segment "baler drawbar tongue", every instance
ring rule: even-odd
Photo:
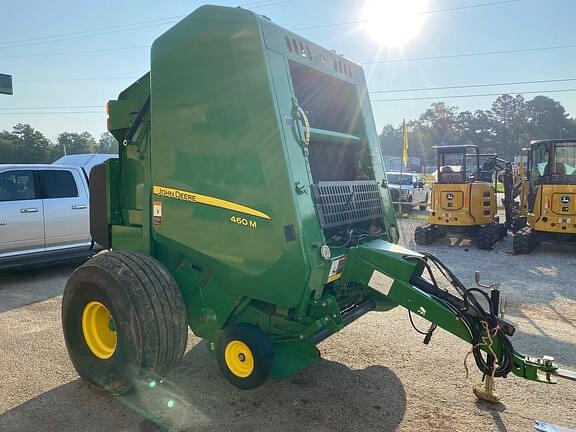
[[[424,340],[428,343],[436,326],[440,327],[472,345],[469,354],[474,360],[483,377],[483,383],[474,387],[474,393],[480,399],[496,403],[498,399],[494,393],[495,379],[513,374],[525,379],[550,384],[556,384],[555,376],[576,380],[576,373],[558,368],[551,356],[539,358],[525,355],[515,351],[510,339],[516,331],[514,324],[502,318],[499,310],[500,298],[499,284],[484,285],[480,283],[480,275],[476,274],[476,287],[468,288],[458,278],[440,259],[427,253],[413,253],[396,246],[392,247],[379,240],[374,240],[362,243],[350,252],[349,261],[355,268],[349,268],[348,276],[358,274],[360,279],[369,280],[368,286],[374,290],[374,298],[379,302],[388,301],[401,306],[434,324]],[[440,274],[459,295],[451,292],[439,285],[437,278]],[[408,263],[413,266],[410,274],[400,269]],[[377,309],[384,306],[377,304]],[[378,283],[379,278],[384,282]]]

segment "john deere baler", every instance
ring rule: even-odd
[[[386,311],[400,305],[432,322],[427,340],[438,325],[474,345],[474,356],[481,371],[491,378],[513,373],[525,378],[550,382],[557,368],[552,361],[531,360],[515,352],[508,339],[515,327],[497,316],[497,289],[489,294],[478,288],[467,289],[438,259],[396,246],[399,237],[388,189],[363,71],[359,66],[245,9],[203,6],[158,38],[152,46],[150,71],[109,103],[109,129],[121,144],[119,158],[94,169],[91,180],[91,230],[96,241],[111,251],[97,255],[74,272],[66,287],[63,302],[63,327],[69,354],[79,374],[114,394],[128,391],[138,379],[162,377],[177,365],[184,353],[188,325],[196,335],[206,339],[226,378],[235,386],[246,389],[257,387],[269,377],[281,378],[295,373],[320,359],[315,345],[369,311]],[[436,276],[444,275],[454,287],[454,295],[438,287]]]

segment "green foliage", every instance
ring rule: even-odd
[[[0,163],[49,163],[59,158],[65,154],[97,153],[118,154],[118,141],[108,132],[103,133],[98,141],[88,132],[78,133],[63,132],[58,137],[56,143],[52,143],[48,138],[28,124],[16,124],[11,131],[0,131]]]
[[[481,152],[490,153],[498,153],[502,158],[510,159],[519,154],[522,148],[529,145],[530,140],[539,139],[550,139],[564,137],[576,137],[576,119],[570,119],[564,108],[559,102],[544,96],[537,96],[528,102],[520,95],[512,96],[505,93],[496,99],[489,110],[478,110],[473,113],[469,111],[458,112],[458,107],[448,106],[443,102],[436,102],[417,119],[407,122],[410,144],[410,156],[422,157],[424,165],[435,165],[435,153],[431,150],[433,146],[461,144],[473,144],[478,146]],[[400,156],[402,147],[402,126],[386,125],[379,136],[384,155]]]
[[[110,132],[106,132],[101,135],[98,144],[98,153],[107,154],[118,154],[118,142],[114,136]]]
[[[0,132],[0,163],[44,163],[50,160],[52,154],[53,146],[50,140],[27,124],[18,124],[13,127],[13,132],[4,131]]]
[[[95,153],[97,145],[95,138],[90,133],[86,132],[80,133],[82,134],[65,132],[59,135],[57,139],[57,146],[64,151],[65,148],[65,154],[69,155],[76,154]]]

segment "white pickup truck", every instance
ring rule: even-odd
[[[0,268],[55,261],[90,255],[94,250],[89,225],[89,203],[88,172],[81,166],[53,165],[40,165],[34,164],[24,165],[0,164]]]
[[[401,206],[402,211],[409,211],[416,206],[421,210],[426,210],[430,196],[430,186],[425,184],[422,178],[419,174],[411,172],[387,172],[388,186],[391,194],[392,200],[395,204]]]

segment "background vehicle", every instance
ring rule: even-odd
[[[117,155],[109,154],[76,154],[72,155],[67,155],[60,158],[52,163],[54,165],[60,165],[81,167],[88,177],[93,167],[104,162],[109,159],[117,157]]]
[[[89,227],[89,202],[88,173],[94,158],[87,158],[81,155],[67,157],[70,162],[76,162],[77,166],[67,166],[59,164],[45,165],[30,164],[26,165],[0,165],[0,268],[5,268],[30,264],[63,260],[92,255],[94,247]],[[108,159],[113,155],[91,155],[102,161]]]
[[[432,187],[431,213],[428,219],[428,224],[417,228],[415,232],[415,243],[424,245],[449,232],[472,237],[479,249],[490,249],[505,236],[512,219],[513,195],[514,183],[511,163],[498,159],[496,155],[481,155],[477,146],[466,145],[464,146],[445,146],[437,147],[437,180]],[[497,214],[496,187],[501,170],[505,193],[504,204],[506,211],[506,224],[500,224]]]
[[[476,297],[478,290],[467,289],[438,259],[399,247],[397,226],[388,191],[362,67],[272,23],[269,19],[240,8],[202,6],[154,41],[151,53],[151,71],[109,103],[109,127],[121,143],[120,157],[91,170],[91,201],[100,214],[90,220],[96,241],[113,250],[96,256],[71,274],[62,301],[62,323],[69,356],[81,376],[111,393],[125,393],[138,382],[155,384],[181,361],[186,346],[188,326],[207,342],[226,380],[242,389],[252,389],[264,383],[268,377],[289,377],[320,359],[315,345],[371,310],[386,311],[400,305],[431,321],[427,343],[438,325],[471,344],[477,365],[489,380],[512,373],[530,380],[552,382],[551,374],[560,373],[552,361],[534,360],[514,351],[509,339],[515,327],[498,316],[497,288],[493,290],[488,311]],[[427,272],[431,265],[438,266],[459,294],[446,293]],[[482,349],[495,354],[498,361],[483,354]]]
[[[576,241],[576,139],[558,139],[533,141],[529,151],[525,182],[523,188],[525,192],[521,194],[520,209],[525,210],[518,214],[515,222],[519,229],[514,236],[513,247],[515,253],[528,253],[532,251],[539,241],[550,239]]]
[[[418,206],[420,210],[426,210],[428,204],[430,193],[430,186],[425,184],[422,178],[419,174],[408,172],[407,173],[394,171],[392,172],[387,172],[388,187],[391,195],[393,203],[400,203],[402,211],[410,211],[413,207]]]

